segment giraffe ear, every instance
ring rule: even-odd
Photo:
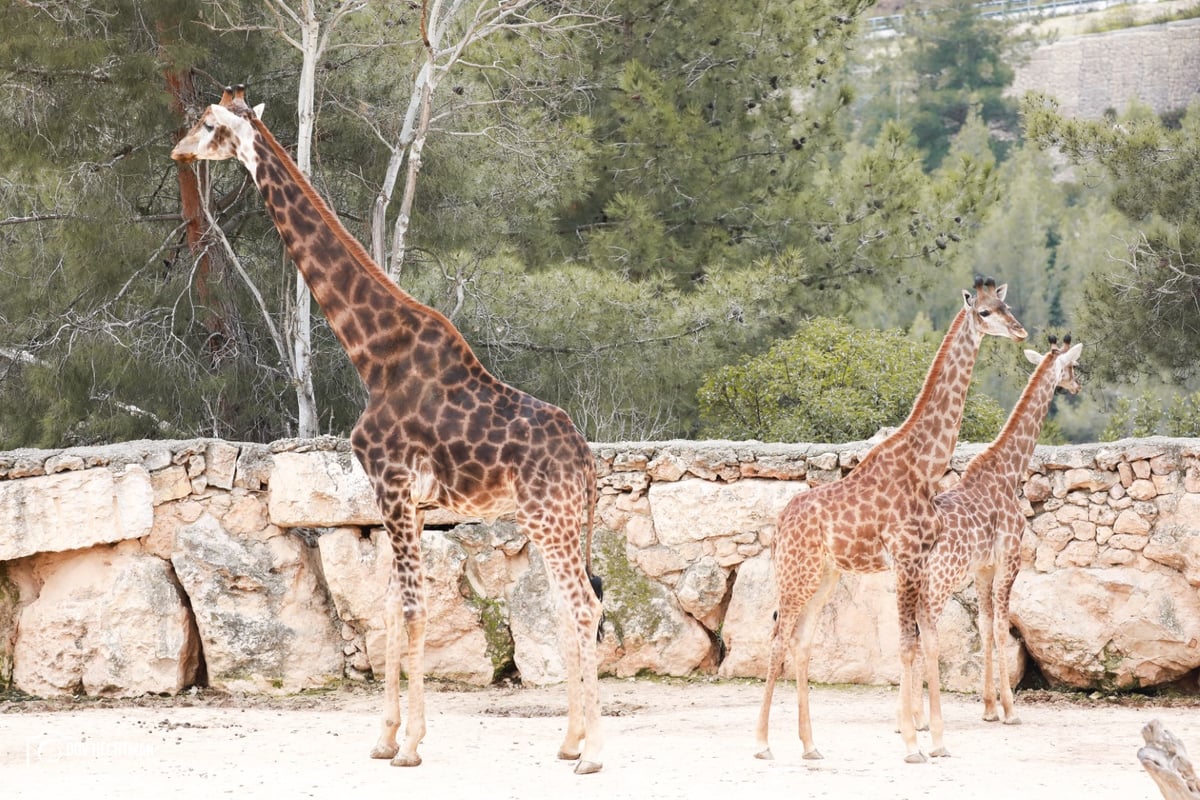
[[[964,308],[969,309],[973,307],[973,298],[969,290],[963,290]]]
[[[996,288],[996,296],[1002,303],[1005,299],[1007,290],[1007,284],[1002,284]]]
[[[1070,348],[1065,355],[1060,358],[1065,364],[1070,365],[1076,364],[1081,352],[1083,344],[1079,343]]]
[[[262,118],[262,114],[265,108],[265,103],[260,103],[253,108],[253,113],[254,117],[261,120]]]
[[[1031,349],[1026,349],[1024,353],[1028,361],[1033,364],[1038,365],[1041,363],[1042,355]]]

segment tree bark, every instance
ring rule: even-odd
[[[1200,800],[1200,784],[1182,742],[1162,726],[1156,718],[1143,727],[1142,732],[1146,745],[1139,749],[1137,756],[1143,767],[1158,786],[1165,800]]]

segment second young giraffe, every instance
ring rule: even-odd
[[[847,477],[797,494],[781,513],[772,547],[778,602],[767,667],[767,678],[756,731],[759,758],[773,758],[768,742],[769,714],[774,687],[789,648],[794,651],[799,713],[799,732],[806,759],[821,758],[813,743],[808,696],[808,668],[818,617],[842,571],[869,573],[895,569],[900,630],[902,684],[898,720],[908,761],[925,761],[917,743],[912,695],[903,681],[906,674],[911,682],[918,645],[916,615],[921,563],[937,531],[932,499],[954,451],[968,387],[983,338],[988,334],[1023,341],[1027,334],[1004,302],[1007,287],[977,278],[974,293],[963,291],[964,305],[951,323],[910,413],[902,425],[873,448]]]
[[[576,761],[577,774],[600,770],[601,741],[596,642],[602,607],[590,571],[592,526],[596,493],[595,462],[588,443],[562,410],[507,385],[489,374],[449,319],[400,290],[350,234],[250,106],[240,85],[205,110],[193,129],[178,142],[171,155],[179,163],[236,158],[247,168],[285,245],[366,387],[368,402],[351,435],[353,451],[371,480],[394,555],[384,609],[387,634],[384,710],[380,738],[370,755],[403,767],[421,764],[417,749],[425,733],[423,649],[427,614],[420,542],[425,509],[435,506],[485,520],[512,513],[541,553],[562,610],[561,627],[567,672],[568,724],[558,757]],[[408,723],[402,745],[396,741],[402,718],[399,696],[402,626],[408,627]],[[587,541],[581,553],[580,526],[586,515]]]
[[[935,754],[947,756],[943,743],[943,723],[940,706],[937,622],[951,593],[973,572],[979,605],[978,622],[984,657],[983,692],[984,720],[997,721],[993,650],[998,651],[1001,702],[1006,724],[1020,723],[1013,706],[1013,695],[1003,646],[1009,630],[1009,600],[1020,563],[1020,542],[1027,522],[1017,497],[1021,483],[1057,387],[1074,395],[1081,389],[1074,373],[1083,344],[1071,347],[1069,335],[1061,345],[1051,336],[1049,350],[1044,356],[1027,349],[1024,355],[1037,366],[997,438],[970,461],[957,486],[934,497],[934,505],[940,521],[939,536],[927,556],[918,616],[930,701],[930,726]],[[914,686],[919,702],[920,682]]]

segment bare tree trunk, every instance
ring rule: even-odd
[[[300,272],[295,270],[295,304],[290,328],[294,383],[297,401],[298,436],[305,438],[319,435],[319,418],[312,379],[311,324],[311,294]],[[306,176],[311,175],[311,156],[314,115],[316,62],[324,48],[313,0],[305,0],[302,4],[301,33],[302,62],[298,93],[298,118],[297,165]]]
[[[1158,786],[1165,800],[1200,800],[1200,783],[1198,779],[1182,742],[1162,726],[1159,720],[1155,719],[1143,727],[1142,732],[1146,745],[1139,749],[1137,756],[1143,767]]]

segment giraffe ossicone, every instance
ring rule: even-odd
[[[594,458],[587,442],[564,411],[493,378],[448,318],[402,291],[355,240],[245,100],[244,87],[227,88],[218,104],[210,105],[170,154],[180,164],[236,158],[250,171],[283,242],[367,389],[367,406],[351,432],[352,449],[370,478],[394,554],[384,611],[387,630],[384,709],[380,737],[371,755],[403,767],[421,763],[417,748],[425,733],[423,650],[427,615],[420,545],[424,511],[432,506],[487,519],[511,513],[540,551],[560,607],[560,634],[567,674],[568,724],[558,757],[575,761],[577,774],[599,771],[602,746],[596,645],[602,605],[592,581],[591,548],[597,487]],[[396,742],[400,723],[401,625],[408,627],[408,722],[403,743]],[[580,525],[586,526],[586,540],[581,552]]]
[[[895,569],[900,632],[901,682],[898,722],[908,761],[926,760],[918,746],[911,684],[918,647],[917,600],[923,557],[937,531],[932,499],[954,452],[969,383],[983,337],[990,335],[1023,341],[1027,335],[1004,301],[1008,287],[980,278],[975,280],[975,293],[963,291],[963,308],[958,312],[938,350],[911,411],[902,425],[873,447],[851,473],[834,482],[813,487],[793,498],[781,513],[772,546],[778,603],[768,659],[766,683],[756,729],[757,758],[773,758],[768,741],[771,698],[788,650],[793,651],[798,695],[799,733],[806,759],[822,758],[813,743],[808,691],[808,668],[819,615],[842,572],[872,573]]]

